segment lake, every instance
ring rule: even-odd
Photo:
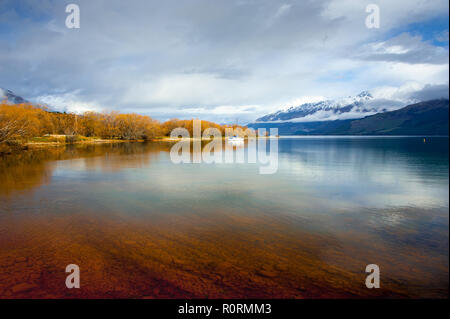
[[[258,164],[173,164],[169,155],[171,143],[164,142],[76,145],[29,151],[0,158],[0,298],[344,298],[447,298],[449,281],[449,154],[447,137],[365,137],[283,137],[278,140],[278,169],[275,174],[259,175]],[[79,265],[81,275],[81,289],[66,289],[66,267],[69,263]],[[365,267],[374,263],[380,267],[380,289],[367,289]]]

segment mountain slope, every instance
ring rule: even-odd
[[[7,103],[14,104],[29,103],[28,101],[19,96],[15,94],[11,91],[0,88],[0,102],[2,102],[6,101]]]
[[[332,132],[341,128],[344,124],[353,121],[351,120],[336,120],[334,121],[325,121],[303,122],[266,123],[253,123],[246,125],[249,127],[254,129],[261,128],[265,128],[268,130],[271,128],[278,128],[278,135],[317,135],[332,134]]]
[[[389,112],[381,113],[345,123],[341,126],[333,130],[332,133],[337,134],[368,135],[425,135],[448,135],[449,125],[449,100],[441,99],[417,103],[410,105],[398,110]]]
[[[255,121],[256,123],[267,122],[277,122],[286,121],[297,122],[310,121],[316,117],[318,121],[329,119],[344,114],[353,118],[360,118],[366,115],[377,113],[384,110],[377,109],[370,105],[370,102],[373,101],[373,96],[368,91],[364,91],[353,97],[349,97],[337,100],[327,100],[311,103],[306,103],[275,112],[259,118]]]
[[[253,129],[261,128],[269,128],[274,127],[278,128],[280,135],[448,135],[449,129],[449,100],[445,99],[438,99],[409,105],[398,110],[375,114],[361,119],[327,121],[305,122],[297,123],[293,122],[277,123],[254,123],[247,125]]]

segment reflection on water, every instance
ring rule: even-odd
[[[162,298],[181,297],[274,297],[285,298],[350,297],[448,297],[448,138],[428,138],[425,144],[422,138],[324,138],[288,138],[279,140],[279,168],[275,175],[259,175],[257,164],[174,164],[169,160],[170,143],[128,143],[78,146],[32,151],[0,159],[0,297],[157,297]],[[82,289],[65,289],[65,266],[71,263],[79,264],[82,275]],[[379,264],[382,273],[380,289],[365,289],[365,266],[372,263]]]

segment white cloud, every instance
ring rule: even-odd
[[[419,36],[413,36],[407,33],[403,33],[395,37],[385,41],[369,43],[361,47],[355,57],[360,59],[376,61],[397,62],[412,64],[448,64],[449,59],[448,48],[438,47],[426,42]]]
[[[275,19],[277,19],[288,13],[291,8],[291,5],[289,4],[282,4],[278,9],[275,14]]]
[[[352,119],[356,119],[375,114],[377,112],[367,112],[363,113],[356,111],[352,111],[340,114],[337,114],[332,111],[328,111],[322,110],[313,114],[300,118],[294,119],[288,122],[304,122],[327,121],[339,120]]]
[[[313,97],[334,98],[380,87],[401,87],[412,82],[422,88],[426,85],[448,84],[448,48],[436,47],[419,37],[406,34],[391,38],[392,32],[399,28],[406,28],[409,24],[429,20],[448,11],[448,1],[379,1],[381,13],[381,26],[380,30],[367,29],[364,23],[366,2],[338,0],[301,2],[243,1],[168,0],[163,2],[136,0],[130,3],[112,0],[78,1],[81,9],[81,28],[77,30],[65,30],[64,23],[66,16],[64,2],[49,0],[39,3],[27,0],[26,13],[15,10],[16,1],[4,0],[0,12],[0,27],[3,42],[0,51],[0,86],[14,91],[25,98],[75,110],[94,109],[114,109],[139,112],[162,118],[200,114],[208,120],[232,120],[236,114],[249,121],[288,105]]]
[[[66,93],[58,95],[44,95],[36,97],[35,100],[38,104],[51,105],[52,109],[63,112],[71,112],[79,114],[88,111],[103,111],[103,108],[94,101],[84,102],[78,101],[77,97],[80,92],[74,92],[70,93]]]

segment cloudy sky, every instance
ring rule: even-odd
[[[242,124],[287,105],[323,98],[340,98],[368,90],[381,99],[404,102],[448,96],[449,56],[449,9],[447,0],[368,0],[281,1],[273,0],[85,0],[78,1],[46,0],[0,0],[0,86],[34,102],[46,103],[56,108],[72,111],[97,110],[116,110],[146,114],[162,120],[174,117],[208,119],[224,123],[238,121]],[[71,3],[79,4],[81,18],[79,29],[68,29],[65,24],[66,16],[65,7]],[[366,6],[371,3],[378,4],[380,11],[380,28],[366,28]]]

